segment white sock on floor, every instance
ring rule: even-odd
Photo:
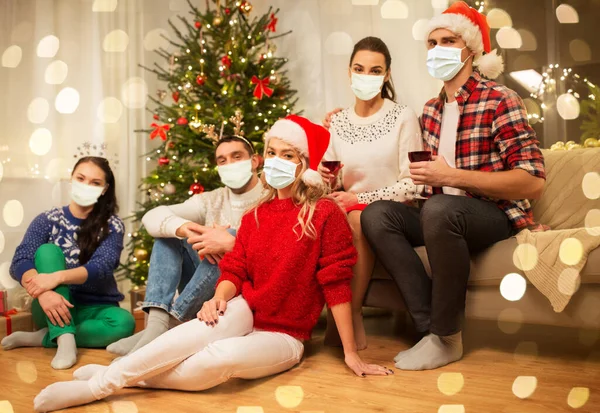
[[[57,352],[54,358],[51,363],[52,367],[57,370],[67,369],[71,367],[76,363],[77,359],[77,350],[75,338],[74,334],[68,333],[70,334],[64,334],[58,337],[57,340],[58,347]]]
[[[423,343],[419,343],[414,347],[420,346],[403,357],[396,363],[396,367],[403,370],[426,370],[438,368],[461,359],[463,354],[462,337],[461,331],[453,335],[447,336],[439,336],[431,334],[423,339]]]
[[[159,336],[168,331],[169,327],[170,314],[161,308],[150,308],[147,325],[142,336],[134,347],[127,354],[132,353],[138,349],[149,343]]]
[[[106,370],[109,367],[107,366],[96,364],[89,364],[76,369],[73,373],[73,378],[76,380],[80,380],[85,381],[90,379],[95,374],[100,371]]]
[[[107,346],[106,350],[110,353],[115,354],[121,356],[127,355],[135,346],[143,336],[145,330],[143,330],[129,337],[124,338],[113,343]]]
[[[63,409],[68,407],[86,404],[97,400],[93,395],[91,390],[87,381],[70,381],[68,382],[58,382],[48,386],[37,395],[34,400],[34,408],[36,412],[50,412]]]
[[[2,339],[1,343],[0,343],[4,350],[9,350],[20,347],[42,347],[43,339],[48,331],[48,327],[34,332],[15,332],[6,337]]]
[[[398,362],[403,358],[408,356],[416,350],[417,350],[425,344],[428,340],[425,339],[429,336],[428,335],[424,337],[412,347],[406,350],[399,352],[394,358],[394,362]]]

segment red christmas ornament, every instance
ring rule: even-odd
[[[206,77],[202,75],[198,75],[196,79],[196,83],[201,86],[205,85]]]
[[[191,185],[189,189],[193,194],[199,194],[204,192],[205,191],[204,187],[200,184],[196,182]]]
[[[276,27],[278,20],[275,16],[274,12],[273,14],[272,12],[270,16],[270,21],[265,27],[265,31],[277,32],[276,31]]]
[[[174,102],[177,103],[179,99],[180,95],[181,94],[177,91],[175,91],[174,93],[173,91],[172,97]]]
[[[228,15],[232,14],[231,13],[231,9],[229,8],[225,8],[225,13]]]
[[[158,120],[159,120],[159,115],[158,114],[154,114],[153,117],[153,119]]]
[[[227,55],[221,59],[221,61],[222,65],[227,67],[228,70],[231,67],[232,63],[232,62],[231,58]]]
[[[202,23],[200,21],[196,21],[195,23],[195,27],[198,29],[200,29],[202,27]]]
[[[184,117],[181,117],[177,119],[177,124],[180,125],[187,125],[188,123],[188,119]]]
[[[254,97],[260,100],[265,96],[272,97],[274,90],[268,87],[270,81],[269,77],[265,77],[265,78],[261,80],[256,76],[252,76],[251,83],[257,85],[253,93]]]
[[[175,146],[176,145],[172,142],[169,142],[168,147],[170,148],[174,148]]]
[[[165,157],[162,157],[158,159],[158,163],[160,166],[164,166],[168,165],[170,161],[169,159]]]

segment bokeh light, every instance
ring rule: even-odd
[[[568,120],[572,120],[578,118],[580,113],[580,106],[579,101],[576,97],[569,93],[564,93],[559,96],[557,100],[557,109],[559,114],[563,119]]]
[[[591,48],[588,43],[584,40],[580,39],[572,39],[569,44],[569,51],[572,57],[575,62],[586,62],[592,60],[592,53]]]
[[[138,413],[138,409],[136,404],[134,402],[130,401],[115,401],[117,402],[112,402],[110,405],[112,412],[113,413]]]
[[[152,51],[162,49],[166,50],[170,49],[171,45],[169,41],[169,35],[167,31],[161,28],[160,28],[149,31],[146,35],[144,39],[144,48],[148,51]]]
[[[413,38],[418,41],[425,41],[428,35],[429,35],[428,30],[428,26],[429,20],[427,19],[419,19],[413,24],[412,31]]]
[[[506,334],[514,334],[518,332],[521,328],[523,324],[524,317],[522,311],[518,309],[514,308],[506,308],[501,311],[498,316],[498,326],[500,330]]]
[[[40,124],[46,121],[48,116],[50,107],[49,103],[45,98],[37,97],[32,100],[28,107],[27,115],[30,122],[34,124]]]
[[[5,238],[3,233],[0,229],[0,255],[3,251],[5,246]]]
[[[501,27],[496,34],[496,39],[500,47],[504,49],[518,49],[522,47],[523,42],[520,35],[518,31],[511,27]]]
[[[116,9],[118,4],[118,0],[94,0],[93,6],[92,7],[92,11],[95,12],[114,12]]]
[[[488,24],[489,24],[490,28],[495,29],[499,29],[505,27],[512,27],[512,20],[509,14],[505,10],[498,8],[494,8],[489,11],[486,16]]]
[[[600,236],[600,209],[590,209],[586,215],[585,220],[585,227],[587,231],[590,235],[596,236]]]
[[[583,244],[578,239],[574,238],[567,238],[561,242],[559,250],[559,258],[564,264],[573,266],[578,264],[581,260],[583,256],[584,251]]]
[[[58,112],[64,114],[70,114],[74,113],[77,109],[79,105],[80,101],[79,92],[75,89],[70,87],[66,87],[59,92],[55,100],[55,107]]]
[[[538,382],[536,376],[519,376],[514,380],[512,387],[512,391],[515,396],[521,399],[526,399],[532,396],[535,391],[537,387]]]
[[[113,97],[107,97],[98,105],[97,115],[100,120],[105,123],[114,123],[118,122],[122,115],[123,111],[123,106],[121,102],[117,98]]]
[[[298,406],[302,403],[304,396],[303,389],[299,386],[280,386],[276,388],[275,397],[277,401],[282,407],[290,409],[296,408]]]
[[[584,194],[588,199],[595,200],[600,198],[600,173],[596,172],[587,172],[582,181],[582,189]]]
[[[388,0],[381,6],[381,17],[384,19],[407,19],[409,16],[409,9],[405,2],[400,0]]]
[[[22,381],[29,384],[34,383],[37,379],[38,375],[37,370],[35,364],[31,361],[18,361],[16,367],[17,375]]]
[[[18,227],[22,223],[24,215],[23,207],[20,201],[16,200],[10,200],[6,202],[3,208],[3,218],[7,226],[12,227]]]
[[[556,9],[556,16],[559,22],[563,24],[574,24],[579,22],[579,18],[578,13],[573,7],[567,4],[560,4]]]
[[[236,413],[264,413],[264,409],[262,407],[258,406],[241,406],[237,408]]]
[[[353,47],[353,43],[352,39],[348,33],[344,32],[332,32],[327,38],[325,42],[325,48],[329,54],[334,55],[350,55],[352,51]]]
[[[105,37],[103,41],[103,50],[107,52],[118,53],[126,51],[129,43],[129,37],[127,33],[122,30],[117,29],[108,33]]]
[[[57,53],[59,49],[60,45],[60,41],[56,36],[52,35],[48,35],[41,39],[37,47],[37,53],[38,57],[45,58],[50,58],[54,57]]]
[[[460,373],[443,373],[438,377],[437,384],[438,389],[443,395],[451,396],[457,394],[461,391],[464,386],[464,376]]]
[[[13,279],[10,275],[10,262],[5,262],[0,264],[0,287],[9,290],[18,287],[19,283]]]
[[[524,295],[526,291],[527,286],[526,281],[520,274],[514,273],[510,273],[505,276],[502,280],[500,284],[500,292],[503,298],[509,301],[517,301],[521,299]]]
[[[2,66],[8,68],[16,68],[20,64],[22,57],[22,49],[16,45],[12,45],[6,49],[3,53],[2,58]]]
[[[567,402],[570,407],[575,408],[581,408],[586,404],[588,400],[590,395],[589,388],[581,387],[573,387],[568,395]]]
[[[123,104],[128,108],[133,109],[140,109],[145,107],[148,97],[148,88],[144,79],[137,77],[130,77],[121,88],[121,96]]]
[[[525,243],[517,246],[513,254],[513,264],[519,269],[523,271],[529,271],[533,269],[536,265],[538,261],[538,253],[537,249],[533,244]]]
[[[558,281],[558,290],[563,294],[568,296],[572,296],[579,289],[581,281],[580,275],[578,271],[572,268],[567,268],[561,272]]]
[[[56,60],[49,64],[45,72],[45,82],[52,85],[61,84],[66,80],[68,73],[68,67],[66,63],[60,60]]]
[[[7,400],[0,400],[0,413],[14,413],[14,411],[11,403]]]
[[[457,404],[453,405],[443,405],[438,409],[438,413],[465,413],[465,409],[464,405],[460,405]]]
[[[34,131],[30,137],[29,142],[29,147],[32,152],[37,155],[40,156],[46,155],[52,147],[52,135],[48,129],[43,128],[39,128]]]

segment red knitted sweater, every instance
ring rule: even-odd
[[[226,280],[232,282],[248,303],[254,314],[254,326],[258,329],[285,333],[302,340],[309,339],[325,303],[330,307],[351,301],[351,289],[352,267],[356,261],[357,254],[352,242],[352,235],[346,216],[332,200],[322,200],[318,202],[312,221],[318,235],[314,240],[305,235],[299,240],[293,229],[298,222],[299,207],[290,199],[275,199],[258,207],[258,225],[253,211],[244,216],[237,234],[235,248],[220,261],[221,276],[217,284]],[[299,225],[295,230],[300,233]]]

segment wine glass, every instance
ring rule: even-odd
[[[341,168],[341,161],[322,161],[321,163],[325,168],[329,169],[330,173],[336,175],[336,174]],[[331,182],[329,180],[328,185],[329,192],[331,192],[332,188],[331,186]]]
[[[418,162],[424,162],[432,160],[432,156],[431,151],[412,151],[407,154],[411,163]],[[428,199],[422,195],[424,189],[424,185],[416,185],[416,193],[415,198],[420,205],[424,200]]]

